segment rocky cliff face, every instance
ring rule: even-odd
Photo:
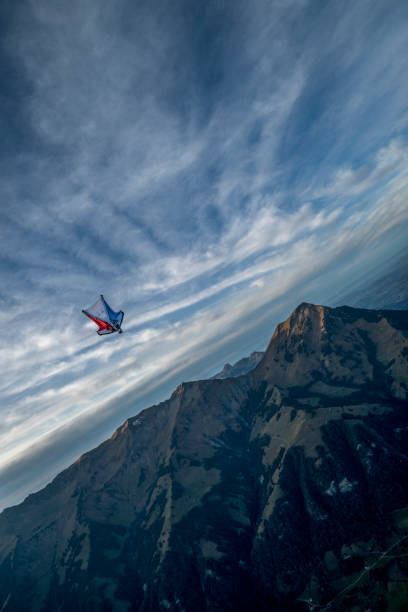
[[[182,383],[167,402],[151,407],[123,424],[108,441],[81,458],[43,490],[0,514],[0,611],[70,611],[75,610],[193,611],[348,610],[407,610],[408,601],[408,313],[396,311],[365,311],[345,307],[333,309],[303,303],[276,330],[263,358],[256,368],[242,377]]]

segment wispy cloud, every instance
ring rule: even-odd
[[[408,152],[406,144],[400,139],[393,139],[386,146],[381,148],[377,151],[371,164],[366,163],[355,169],[349,166],[345,166],[338,168],[327,186],[323,186],[315,192],[310,194],[311,199],[315,199],[325,197],[346,199],[354,196],[358,196],[369,191],[370,189],[384,186],[384,182],[390,181],[393,177],[406,169],[408,160]]]

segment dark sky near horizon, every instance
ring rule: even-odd
[[[0,189],[2,218],[0,228],[0,302],[6,315],[0,323],[0,508],[20,501],[79,455],[104,439],[128,416],[163,398],[182,380],[210,376],[224,364],[266,346],[275,324],[303,300],[329,304],[408,245],[408,4],[404,1],[341,1],[293,0],[144,1],[56,0],[52,2],[3,0],[0,7]],[[81,312],[102,292],[113,307],[125,310],[124,335],[100,338]]]

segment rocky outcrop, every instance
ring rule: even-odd
[[[408,603],[408,400],[408,312],[396,311],[369,311],[302,304],[276,330],[264,356],[255,369],[240,377],[183,383],[167,401],[146,410],[123,424],[108,441],[85,455],[40,492],[0,514],[0,611],[134,610],[241,611],[332,609],[406,610]]]

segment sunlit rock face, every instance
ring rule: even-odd
[[[0,611],[166,611],[252,611],[329,609],[338,610],[407,610],[408,602],[408,313],[403,311],[372,311],[301,304],[276,330],[262,360],[252,371],[239,377],[182,383],[168,400],[125,422],[108,441],[86,454],[40,492],[0,514]]]

